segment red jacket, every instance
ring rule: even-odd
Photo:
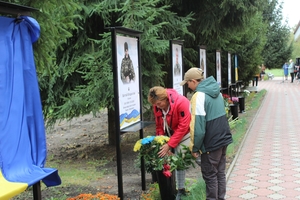
[[[184,136],[189,133],[190,129],[190,123],[191,117],[190,108],[190,104],[189,100],[185,97],[177,93],[177,91],[173,89],[167,89],[167,93],[170,105],[170,109],[166,117],[168,125],[173,131],[173,133],[169,140],[168,145],[173,148],[176,148],[179,143]],[[163,125],[163,115],[162,110],[158,108],[154,105],[153,108],[155,118],[156,126],[156,135],[168,135],[168,133],[164,132]]]

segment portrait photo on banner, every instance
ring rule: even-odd
[[[183,95],[183,88],[180,84],[182,80],[183,66],[183,45],[179,43],[176,43],[176,41],[173,41],[171,46],[172,54],[172,62],[173,80],[173,89],[175,89],[178,93]]]
[[[140,115],[139,78],[139,67],[138,43],[137,38],[121,36],[122,35],[117,35],[116,38],[117,47],[118,77],[119,104],[120,124],[120,129],[124,128],[139,121],[140,121]]]
[[[216,52],[216,79],[217,83],[221,86],[221,53],[218,49]]]
[[[200,65],[199,63],[200,67],[204,73],[203,74],[204,78],[206,78],[207,74],[206,59],[206,48],[204,46],[200,46],[199,51],[199,55]]]
[[[232,53],[228,52],[228,84],[229,86],[232,82],[232,78],[231,73],[232,73],[231,70],[231,54]]]

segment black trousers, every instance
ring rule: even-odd
[[[223,147],[221,147],[221,148],[212,152],[201,154],[201,169],[203,178],[206,184],[206,199],[209,200],[223,200],[225,199],[226,191],[226,171],[225,173],[226,167],[226,152],[227,146]]]
[[[294,72],[292,72],[291,74],[290,72],[291,79],[291,83],[293,83],[294,79]]]
[[[258,76],[254,76],[252,82],[252,86],[255,86],[253,85],[257,86],[258,84],[258,79],[259,77]]]

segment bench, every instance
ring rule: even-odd
[[[268,76],[268,80],[270,80],[271,78],[271,81],[274,77],[274,75],[270,73],[268,73],[267,76]]]

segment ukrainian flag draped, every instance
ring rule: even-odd
[[[45,129],[40,96],[34,60],[32,43],[36,42],[40,34],[40,27],[37,21],[31,17],[23,16],[17,19],[5,17],[0,17],[0,113],[0,164],[1,172],[6,181],[13,182],[26,183],[29,187],[41,180],[48,186],[55,186],[61,184],[61,180],[58,174],[57,169],[44,167],[47,155]]]

